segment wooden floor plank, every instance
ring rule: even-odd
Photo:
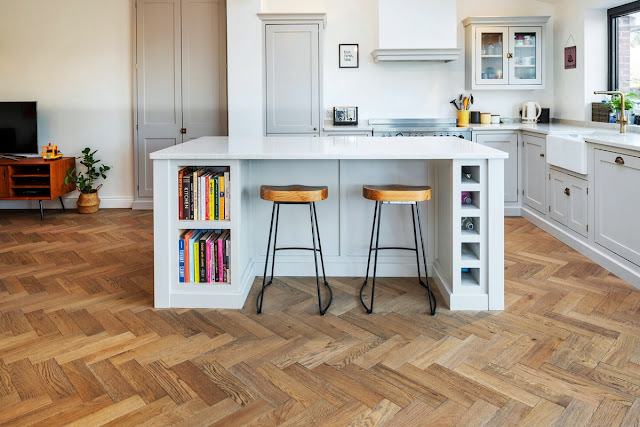
[[[254,302],[262,280],[256,278],[243,310],[153,309],[153,220],[151,212],[113,209],[90,215],[51,212],[43,221],[28,211],[0,211],[0,380],[0,423],[11,425],[176,425],[180,426],[229,425],[487,425],[638,425],[640,402],[640,292],[521,218],[505,218],[505,312],[450,312],[438,292],[438,316],[426,315],[427,297],[411,278],[378,278],[376,286],[376,312],[368,317],[356,299],[362,278],[331,278],[335,301],[325,316],[318,316],[314,277],[278,277],[269,291],[263,316],[256,315]]]

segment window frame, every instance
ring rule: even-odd
[[[638,0],[627,4],[612,8],[607,10],[608,28],[608,53],[609,57],[608,78],[609,90],[611,91],[618,90],[618,41],[617,37],[618,33],[618,28],[616,18],[631,14],[636,12],[640,12],[640,0]]]

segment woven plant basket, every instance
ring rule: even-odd
[[[96,212],[99,210],[100,200],[98,196],[98,191],[102,184],[98,188],[91,193],[80,193],[77,204],[77,209],[78,213],[85,214],[91,214]]]

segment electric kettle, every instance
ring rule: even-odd
[[[542,112],[541,106],[536,102],[525,102],[522,106],[522,122],[530,124],[536,123]]]

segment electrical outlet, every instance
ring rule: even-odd
[[[328,109],[326,110],[325,111],[325,119],[329,120],[333,119],[333,111],[332,109]]]

